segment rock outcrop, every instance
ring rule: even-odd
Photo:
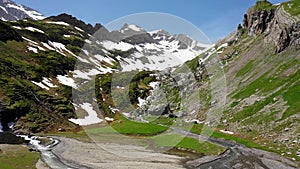
[[[254,8],[250,8],[247,13],[247,14],[244,15],[243,27],[248,29],[248,35],[252,36],[256,36],[264,32],[267,28],[270,23],[274,17],[275,11],[274,9],[268,10],[270,11],[264,10],[255,10]]]
[[[80,20],[68,14],[64,14],[66,13],[55,16],[54,16],[46,18],[46,19],[56,21],[62,21],[67,23],[73,26],[75,26],[79,28],[92,35],[98,30],[103,27],[102,25],[98,23],[93,26],[91,24],[87,24]]]
[[[259,10],[254,7],[250,8],[244,16],[243,24],[243,28],[247,30],[249,36],[256,36],[260,35],[264,32],[266,34],[265,43],[275,43],[276,47],[276,53],[280,53],[289,47],[295,46],[299,48],[300,42],[300,23],[299,18],[291,16],[290,14],[285,11],[283,6],[279,6],[275,8],[275,5],[273,9],[263,9]]]

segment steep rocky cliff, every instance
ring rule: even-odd
[[[257,36],[265,33],[266,39],[266,43],[270,43],[275,42],[276,48],[276,53],[280,53],[287,48],[293,46],[299,47],[300,43],[299,42],[300,35],[299,33],[300,19],[296,16],[292,16],[284,10],[284,5],[274,6],[273,5],[267,9],[257,9],[256,6],[253,7],[248,10],[247,14],[244,15],[243,26],[247,31],[249,36]]]
[[[247,138],[265,146],[265,148],[283,155],[291,156],[295,159],[299,158],[300,154],[299,146],[300,144],[299,102],[300,98],[299,77],[300,56],[299,52],[300,42],[300,23],[299,15],[293,15],[289,12],[292,1],[280,4],[263,6],[255,6],[249,9],[245,15],[243,22],[236,31],[226,38],[218,42],[216,46],[212,51],[216,51],[222,61],[226,73],[228,94],[225,113],[222,123],[221,128],[231,131],[240,137]],[[293,7],[299,10],[298,6]]]

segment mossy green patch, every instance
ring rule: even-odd
[[[110,122],[110,126],[88,129],[85,131],[89,134],[115,134],[117,133],[125,135],[134,136],[151,136],[159,134],[169,129],[168,128],[168,127],[152,123],[143,123],[135,121],[128,120],[128,119],[120,115],[116,115],[115,117],[115,121],[111,123]]]
[[[143,123],[129,120],[124,117],[118,117],[117,120],[110,124],[111,127],[119,133],[121,134],[130,135],[136,135],[147,136],[156,135],[165,131],[169,128],[168,127],[150,123]]]
[[[282,119],[286,119],[288,117],[292,115],[300,112],[300,84],[299,82],[295,84],[293,86],[286,91],[283,95],[284,100],[288,102],[289,107],[284,114],[282,118]]]
[[[249,62],[235,75],[238,77],[243,76],[251,70],[253,66],[254,62],[254,60],[253,60]]]

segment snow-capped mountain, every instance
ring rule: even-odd
[[[138,26],[130,24],[124,24],[124,26],[118,31],[120,32],[126,36],[128,36],[126,37],[132,36],[136,34],[140,34],[147,33],[144,29]]]
[[[106,29],[100,32],[102,38],[97,38],[100,42],[100,43],[108,52],[112,52],[116,51],[120,52],[127,53],[126,57],[120,55],[116,57],[120,62],[123,71],[128,71],[134,69],[142,69],[159,70],[179,65],[185,62],[194,58],[202,53],[208,49],[212,45],[204,44],[200,43],[187,36],[182,34],[176,35],[172,35],[168,32],[164,30],[159,30],[148,32],[144,29],[138,26],[130,24],[126,24],[119,30],[115,30],[108,33]]]
[[[119,30],[110,31],[101,25],[97,24],[93,26],[66,14],[46,18],[42,20],[28,22],[20,21],[1,23],[0,41],[3,41],[2,45],[13,51],[14,55],[23,67],[20,68],[20,72],[26,71],[26,78],[22,77],[20,81],[26,81],[29,87],[21,90],[24,91],[29,88],[49,92],[49,100],[56,98],[62,107],[58,107],[53,103],[53,110],[60,112],[68,112],[65,114],[60,114],[57,116],[64,116],[66,120],[70,120],[75,123],[81,125],[90,125],[101,121],[91,109],[92,105],[85,102],[73,102],[74,105],[62,98],[66,96],[64,90],[59,94],[58,89],[68,86],[76,90],[82,88],[81,84],[85,84],[97,74],[108,75],[116,72],[136,70],[136,69],[161,70],[174,67],[182,64],[186,61],[194,58],[206,50],[210,46],[202,44],[183,36],[173,35],[163,30],[148,32],[144,29],[138,26],[126,24]],[[88,113],[87,117],[83,118],[79,121],[74,119],[76,117],[72,108],[80,108]],[[4,66],[3,70],[9,70],[10,65],[5,61],[10,59],[10,54],[5,54],[0,57]],[[14,121],[18,115],[14,115],[9,119],[2,120],[0,126],[7,126],[8,123]],[[14,41],[26,51],[20,51],[13,47],[8,41]],[[2,85],[3,91],[7,91],[6,95],[9,95],[11,86],[7,85]],[[41,130],[45,129],[51,121],[50,119],[48,124],[41,124]],[[46,114],[49,109],[41,110],[40,114]],[[7,74],[8,78],[14,76],[11,71]],[[66,127],[74,127],[72,123],[67,123]],[[40,104],[33,101],[31,107],[37,107],[33,104]],[[19,88],[12,88],[17,93]],[[194,47],[199,45],[199,50]],[[52,95],[53,92],[59,95]],[[35,62],[35,66],[30,65]],[[15,66],[17,70],[20,67]]]
[[[4,21],[11,20],[18,20],[26,18],[30,18],[36,20],[44,19],[44,16],[35,10],[34,10],[30,8],[16,3],[10,0],[0,0],[0,19]]]

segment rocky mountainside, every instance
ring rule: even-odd
[[[76,78],[86,80],[97,74],[108,74],[113,72],[128,71],[139,69],[145,69],[152,70],[158,67],[165,68],[182,64],[185,61],[193,58],[207,49],[209,45],[199,43],[183,35],[173,36],[168,33],[164,34],[159,33],[162,31],[148,32],[137,26],[126,24],[119,30],[110,32],[100,24],[93,26],[66,14],[62,14],[40,20],[35,20],[29,19],[10,22],[0,21],[1,32],[0,39],[0,46],[2,53],[0,61],[1,67],[1,72],[0,81],[1,85],[0,92],[1,93],[0,100],[1,109],[0,114],[1,124],[1,130],[7,131],[13,126],[13,130],[34,132],[62,130],[76,130],[80,127],[67,119],[76,119],[75,109],[80,108],[88,112],[91,105],[86,104],[74,105],[71,100],[72,92],[72,88],[76,91],[78,87],[75,82]],[[74,71],[75,64],[80,65],[93,65],[87,69]]]
[[[291,1],[274,5],[266,1],[262,1],[251,7],[245,15],[243,21],[234,32],[224,39],[219,41],[216,45],[204,54],[199,56],[206,58],[208,62],[210,57],[217,56],[222,63],[226,75],[227,91],[227,96],[226,107],[218,130],[228,134],[247,139],[264,146],[261,148],[276,152],[284,156],[294,157],[294,160],[299,159],[300,153],[299,147],[300,143],[300,123],[299,119],[300,91],[299,71],[300,61],[299,48],[300,50],[300,15],[300,9],[298,1]],[[218,100],[209,100],[213,102],[218,102]]]
[[[23,19],[28,18],[37,20],[44,19],[44,16],[35,10],[34,10],[30,8],[16,3],[10,0],[1,0],[0,3],[0,19],[3,21],[5,21],[19,20]]]

